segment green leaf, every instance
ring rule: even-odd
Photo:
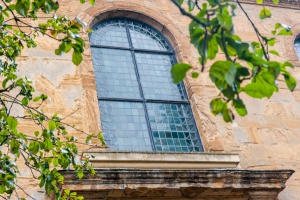
[[[272,38],[268,40],[268,45],[273,46],[275,45],[276,39],[274,38]]]
[[[81,63],[83,58],[81,53],[75,50],[74,51],[72,55],[72,62],[77,66]]]
[[[207,44],[207,58],[209,59],[213,59],[215,58],[218,51],[218,44],[216,39],[214,38],[216,37],[210,37]]]
[[[7,118],[7,122],[10,129],[15,129],[17,127],[18,123],[18,121],[14,118],[12,116],[8,116]]]
[[[203,41],[203,38],[205,31],[203,27],[194,21],[192,21],[189,26],[190,37],[190,41],[197,49],[199,46],[199,45],[201,38]]]
[[[54,131],[56,127],[56,123],[52,120],[51,119],[48,123],[48,127],[50,131]]]
[[[284,62],[283,65],[283,67],[289,67],[294,68],[294,65],[292,63],[288,62]]]
[[[291,76],[289,72],[286,72],[282,75],[284,75],[284,78],[287,86],[290,91],[293,91],[296,87],[297,83],[294,77]]]
[[[189,11],[190,11],[194,10],[195,4],[196,3],[192,0],[188,0]]]
[[[192,78],[198,78],[199,74],[198,72],[192,72]]]
[[[105,146],[106,144],[105,140],[104,139],[103,133],[101,132],[99,132],[97,136],[97,137],[101,143],[102,146]]]
[[[254,98],[262,98],[266,96],[262,94],[258,89],[259,86],[255,83],[250,83],[246,85],[243,89],[244,92],[250,96]]]
[[[217,15],[218,20],[220,24],[223,28],[225,28],[229,31],[231,30],[232,26],[232,17],[231,17],[226,9],[223,9],[223,12],[218,14]]]
[[[278,34],[279,35],[283,35],[287,36],[292,35],[292,33],[291,29],[285,28],[281,30],[280,30]]]
[[[271,17],[271,11],[267,8],[265,7],[264,6],[260,12],[259,17],[260,15],[260,19],[265,19]]]
[[[77,174],[79,179],[83,178],[84,174],[82,168],[80,168],[77,172]]]
[[[18,0],[16,4],[16,10],[18,13],[19,14],[22,16],[27,16],[27,14],[29,10],[30,6],[30,1],[28,0]]]
[[[41,98],[40,96],[36,97],[32,100],[35,102],[39,101]]]
[[[45,147],[45,151],[47,151],[47,152],[51,150],[53,147],[52,141],[50,139],[46,138],[44,142]]]
[[[240,116],[244,116],[247,115],[247,110],[245,106],[245,105],[241,99],[235,99],[233,102],[233,106],[234,106],[237,112]]]
[[[39,142],[33,141],[31,141],[28,147],[28,151],[32,154],[35,155],[39,152]]]
[[[13,139],[15,138],[11,139],[10,144],[10,149],[11,153],[16,154],[19,152],[20,143],[15,139]]]
[[[187,71],[191,69],[192,67],[188,64],[183,63],[179,63],[174,65],[173,64],[171,71],[171,75],[174,83],[178,83],[182,81],[186,75]]]
[[[95,4],[95,0],[89,0],[90,4],[93,5]]]
[[[35,131],[34,134],[37,138],[40,133],[39,132],[39,131]]]
[[[225,104],[222,100],[221,98],[216,98],[218,99],[213,99],[210,103],[210,109],[213,114],[216,115],[222,112],[223,108],[224,108]]]
[[[230,61],[216,61],[211,67],[209,73],[209,75],[212,81],[215,83],[218,81],[223,81],[225,80],[230,86],[234,83],[237,70],[235,64]]]
[[[231,110],[226,107],[228,106],[224,107],[222,114],[223,118],[224,121],[227,122],[232,122],[234,120],[234,116]]]
[[[271,50],[268,52],[277,56],[280,56],[278,52],[275,50]]]
[[[279,4],[279,0],[272,0],[274,4]]]
[[[184,1],[185,0],[175,0],[177,3],[181,5]]]
[[[263,0],[256,0],[257,5],[258,4],[262,4],[263,2]]]
[[[53,164],[56,168],[59,164],[59,162],[58,158],[55,157],[53,160]]]
[[[29,99],[26,97],[25,96],[22,100],[22,105],[27,106],[29,102]]]

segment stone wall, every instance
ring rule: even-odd
[[[247,97],[246,103],[249,113],[246,117],[239,117],[232,123],[224,123],[221,117],[214,117],[209,111],[209,101],[218,94],[208,76],[208,67],[197,79],[186,78],[185,83],[205,151],[212,152],[239,152],[241,162],[239,167],[245,169],[292,169],[297,171],[287,182],[287,187],[279,196],[280,200],[300,199],[300,159],[298,155],[300,151],[300,90],[298,86],[293,93],[288,91],[282,78],[278,81],[281,90],[270,99],[256,100]],[[20,59],[20,74],[24,74],[33,80],[38,93],[45,93],[50,97],[42,109],[48,114],[59,112],[68,124],[76,124],[76,128],[88,132],[96,132],[100,130],[100,119],[90,49],[86,49],[83,62],[78,68],[72,64],[70,55],[56,56],[53,49],[58,45],[52,40],[46,37],[39,39],[39,48],[27,50]],[[58,14],[66,14],[70,19],[78,17],[86,22],[90,27],[97,22],[106,18],[121,16],[136,19],[147,23],[163,33],[173,45],[179,62],[186,62],[199,69],[197,50],[189,42],[188,25],[190,20],[182,16],[179,10],[168,0],[97,0],[93,7],[88,4],[80,5],[79,0],[60,0],[61,9]],[[290,70],[300,83],[299,62],[292,47],[294,39],[300,31],[300,7],[294,8],[270,7],[274,17],[262,21],[258,17],[260,7],[252,4],[244,3],[244,7],[259,29],[264,34],[268,35],[277,21],[292,26],[295,35],[291,37],[281,37],[274,47],[283,57],[273,57],[279,60],[287,60],[295,64],[297,68]],[[257,39],[241,10],[237,9],[235,21],[235,32],[248,42]],[[26,186],[27,192],[39,199],[47,198],[42,190],[37,190],[38,186],[36,181],[32,181],[31,173],[24,167],[20,167],[21,177],[19,184]],[[33,130],[32,124],[24,121],[20,127],[25,133]],[[84,134],[70,129],[79,139],[84,139]],[[88,41],[87,32],[84,37]],[[80,149],[86,149],[82,145]],[[224,56],[219,54],[219,58]]]

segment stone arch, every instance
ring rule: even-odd
[[[173,22],[162,14],[150,9],[134,3],[126,2],[112,2],[114,3],[101,4],[97,4],[94,6],[88,8],[77,15],[77,17],[87,23],[87,26],[90,28],[98,22],[109,18],[126,17],[124,18],[134,19],[146,23],[160,32],[166,37],[171,44],[176,54],[178,62],[188,62],[185,58],[188,53],[189,46],[183,46],[184,42],[181,41],[188,39],[180,35],[180,30],[176,27],[175,27]]]
[[[285,46],[284,51],[285,57],[286,57],[288,61],[293,62],[294,65],[295,63],[295,66],[300,66],[300,62],[298,57],[295,51],[294,47],[294,43],[296,39],[300,38],[300,23],[298,23],[291,26],[292,28],[293,35],[290,37],[286,37],[282,38],[284,46]]]

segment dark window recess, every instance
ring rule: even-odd
[[[294,44],[294,48],[299,60],[300,60],[300,38],[299,38],[295,40]]]
[[[90,40],[94,67],[101,118],[102,129],[107,143],[111,150],[140,151],[153,151],[196,152],[203,151],[199,136],[191,110],[183,83],[177,85],[173,84],[170,74],[171,67],[176,61],[173,49],[167,40],[156,30],[143,23],[134,20],[124,19],[111,19],[100,22],[93,27],[93,32],[90,36]]]

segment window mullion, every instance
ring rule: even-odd
[[[138,83],[140,91],[140,92],[143,102],[142,102],[145,114],[146,120],[147,125],[150,138],[153,150],[154,151],[156,151],[156,146],[155,148],[154,140],[151,127],[148,113],[147,108],[146,102],[143,91],[142,87],[138,70],[138,68],[137,64],[134,50],[133,45],[131,39],[130,33],[128,25],[127,20],[125,20],[125,26],[127,35],[129,42],[129,44],[131,49],[131,53],[133,60],[135,70]]]

